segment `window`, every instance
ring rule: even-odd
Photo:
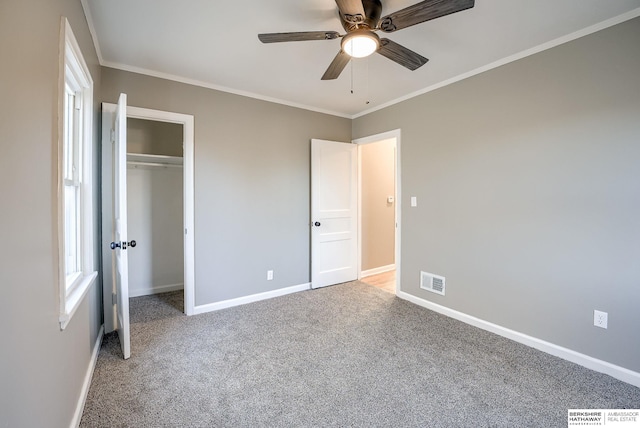
[[[88,290],[95,280],[98,273],[93,268],[94,251],[93,239],[92,150],[92,106],[93,84],[89,71],[67,20],[62,17],[60,38],[64,46],[60,54],[60,84],[58,162],[58,227],[59,273],[58,278],[60,302],[60,319],[61,329],[65,328]]]

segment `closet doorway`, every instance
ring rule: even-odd
[[[138,246],[128,254],[129,298],[180,290],[184,290],[184,248],[182,244],[183,230],[183,125],[178,123],[162,122],[145,119],[127,118],[127,218],[129,235],[137,240]]]
[[[184,302],[180,311],[192,316],[194,308],[194,234],[194,118],[190,115],[126,106],[126,190],[128,239],[136,240],[136,247],[127,249],[129,261],[127,270],[129,275],[128,297],[133,297],[181,290],[179,298]],[[105,243],[113,234],[113,224],[105,216],[112,212],[113,182],[113,124],[115,120],[116,105],[103,102],[102,187],[103,217],[102,230]],[[103,248],[104,320],[106,333],[119,328],[116,300],[113,269],[108,269],[112,264],[113,251]]]

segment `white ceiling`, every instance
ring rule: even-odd
[[[411,71],[379,55],[353,61],[353,68],[347,66],[338,80],[321,82],[320,78],[340,48],[340,40],[262,44],[257,37],[257,33],[334,30],[343,34],[334,0],[255,0],[233,1],[189,0],[82,0],[101,63],[106,66],[162,77],[347,117],[354,117],[493,67],[640,15],[640,0],[477,0],[474,8],[401,30],[384,36],[430,59],[428,63],[416,71]],[[419,0],[383,0],[383,15],[414,4]],[[354,93],[350,93],[352,77]]]

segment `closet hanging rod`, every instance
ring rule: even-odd
[[[183,157],[179,156],[159,155],[154,154],[134,153],[127,153],[127,160],[132,161],[154,162],[165,163],[172,163],[179,164],[183,163]]]

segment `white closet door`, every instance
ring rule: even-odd
[[[127,160],[126,156],[127,140],[126,130],[127,108],[126,94],[121,94],[119,98],[114,125],[113,160],[113,223],[114,239],[111,246],[114,251],[113,266],[116,296],[117,329],[124,358],[128,359],[130,355],[130,331],[129,310],[128,265],[127,249],[129,245],[127,231]]]

